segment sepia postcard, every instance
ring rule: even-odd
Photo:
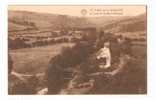
[[[111,95],[124,94],[128,95],[135,94],[147,94],[147,5],[9,5],[8,8],[8,95],[104,95],[108,94]]]

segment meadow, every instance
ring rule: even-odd
[[[43,72],[47,69],[48,65],[50,59],[60,53],[62,48],[65,47],[70,47],[74,45],[73,43],[59,43],[61,44],[57,44],[45,46],[40,47],[28,48],[12,50],[9,50],[9,54],[11,55],[13,62],[14,70],[17,72],[27,74],[34,74]]]

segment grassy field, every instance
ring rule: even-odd
[[[74,43],[61,43],[59,44],[51,45],[39,47],[32,48],[18,49],[14,50],[10,50],[9,53],[11,56],[14,63],[13,62],[14,70],[17,72],[27,74],[34,74],[38,73],[43,72],[48,68],[49,60],[60,53],[62,48],[65,47],[70,47],[74,45]],[[133,69],[135,70],[127,70],[126,71],[124,74],[125,75],[120,76],[121,79],[116,78],[115,83],[112,83],[115,81],[110,82],[110,86],[108,86],[108,89],[110,93],[125,93],[121,91],[119,92],[113,92],[117,89],[113,89],[116,88],[120,83],[119,90],[122,89],[128,89],[126,93],[130,93],[129,90],[134,90],[134,93],[146,93],[147,88],[146,84],[147,80],[147,48],[145,42],[145,41],[141,43],[144,45],[141,45],[137,43],[135,43],[137,41],[132,41],[134,42],[133,46],[132,47],[132,54],[135,59],[135,60],[132,61],[132,64],[128,65],[128,68]],[[38,85],[37,88],[43,88],[46,86],[44,78],[40,78],[38,82],[38,83],[42,85]],[[129,72],[130,73],[126,74],[127,71]],[[29,86],[32,83],[28,83]],[[126,78],[123,77],[128,77],[128,79]],[[131,85],[128,88],[127,86]],[[103,89],[105,90],[105,86]],[[126,84],[126,87],[123,87],[125,86]],[[34,88],[35,90],[36,88],[36,87]],[[100,92],[98,92],[97,93],[101,93]],[[104,92],[104,93],[108,93],[106,92]],[[120,80],[124,80],[122,81]],[[130,83],[129,82],[130,79]],[[119,82],[121,81],[121,83]],[[96,90],[95,92],[96,93]]]
[[[55,56],[61,52],[62,47],[72,46],[75,44],[69,43],[63,43],[59,44],[45,46],[32,48],[19,49],[15,50],[9,50],[9,54],[11,55],[13,62],[14,70],[20,73],[34,74],[36,73],[43,72],[47,69],[48,65],[50,59]]]
[[[60,53],[62,47],[72,46],[74,44],[70,43],[63,43],[59,44],[45,46],[32,48],[28,48],[13,50],[9,50],[9,54],[10,54],[14,63],[13,66],[14,66],[14,70],[21,73],[27,73],[32,74],[45,71],[48,65],[50,59]],[[146,52],[147,52],[146,48],[146,44],[144,45],[134,45],[132,48],[132,53],[137,59],[141,60],[144,69],[146,66]]]

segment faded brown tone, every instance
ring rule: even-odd
[[[38,6],[33,5],[31,6],[24,5],[22,6],[19,5],[15,6],[17,5],[13,6],[15,5],[10,5],[9,7],[8,5],[8,10],[18,10],[23,11],[21,10],[28,11],[43,13],[59,14],[65,15],[76,16],[82,16],[82,14],[80,13],[82,9],[90,10],[91,9],[103,9],[107,10],[112,9],[123,9],[123,15],[126,16],[135,16],[146,12],[146,6],[141,5],[139,6],[135,5],[137,6],[127,6],[129,5],[123,6],[125,5],[121,6],[116,6],[112,5],[108,6],[110,5],[107,6],[103,5],[105,6],[100,5],[102,6],[81,6],[77,5],[73,6],[72,5],[68,6],[60,6],[62,5],[58,6],[60,5],[56,6],[58,5],[54,6],[47,6],[49,5],[45,6],[44,5]],[[91,15],[87,15],[87,17],[92,17]]]
[[[117,94],[147,94],[147,14],[145,5],[136,5],[132,6],[126,5],[117,6],[113,5],[93,6],[66,6],[60,5],[56,6],[42,6],[10,5],[8,8],[8,50],[9,58],[8,65],[9,71],[8,94],[40,94],[44,95],[49,94]],[[105,56],[100,51],[102,48],[111,54],[111,63],[108,69],[103,66],[107,63]],[[98,58],[97,57],[100,53],[103,57],[102,59]],[[107,47],[103,46],[107,42]],[[99,67],[101,64],[103,67]]]

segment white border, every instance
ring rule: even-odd
[[[10,1],[1,0],[0,7],[0,78],[0,96],[2,100],[4,99],[5,100],[16,100],[21,99],[19,100],[25,99],[25,100],[29,99],[33,100],[36,99],[40,100],[43,99],[47,100],[56,99],[65,99],[72,100],[74,99],[79,100],[84,99],[82,100],[93,99],[104,99],[117,100],[115,99],[123,100],[127,99],[129,100],[134,99],[139,100],[137,99],[148,100],[148,99],[152,100],[156,98],[155,93],[156,95],[156,80],[155,76],[156,66],[156,62],[155,58],[156,56],[156,44],[155,46],[156,41],[155,36],[156,38],[156,30],[155,32],[156,24],[155,26],[156,21],[154,19],[156,18],[156,14],[155,10],[156,8],[154,2],[155,0],[151,1],[153,0],[67,0],[69,1],[59,0],[54,1],[50,0],[8,0]],[[124,4],[129,5],[144,4],[148,6],[147,12],[148,12],[148,52],[148,94],[146,95],[102,95],[98,96],[94,95],[95,96],[90,95],[84,96],[76,96],[78,95],[72,96],[62,96],[58,95],[52,96],[51,95],[47,96],[36,96],[32,95],[28,96],[8,96],[7,93],[7,6],[10,4],[16,5],[19,4],[25,4],[29,5],[33,4],[42,5],[48,4],[49,5],[74,5],[98,5],[115,4],[119,5]]]

